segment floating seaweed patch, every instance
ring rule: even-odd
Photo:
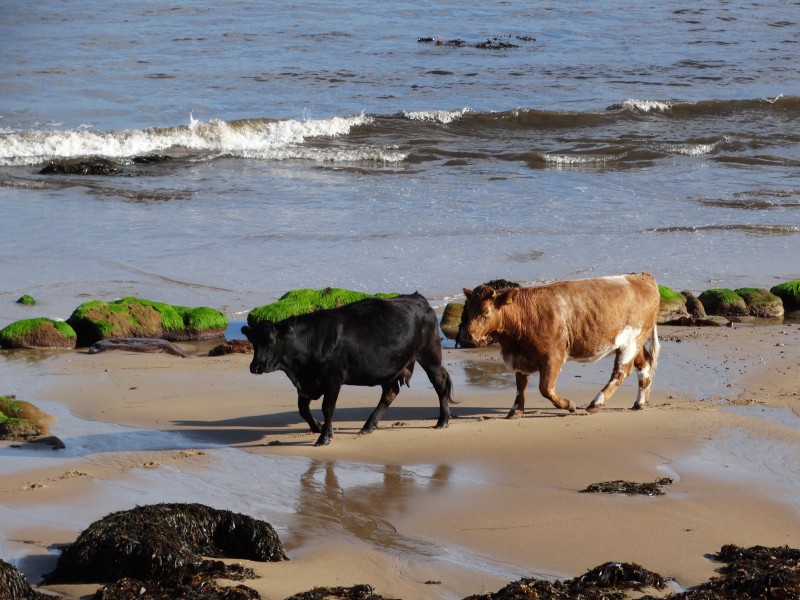
[[[655,496],[664,495],[663,486],[669,485],[674,481],[670,478],[660,478],[654,482],[648,483],[639,483],[621,480],[610,481],[592,484],[579,492],[583,493],[598,493]]]

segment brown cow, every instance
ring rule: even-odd
[[[652,274],[644,273],[591,279],[564,281],[534,287],[497,290],[485,284],[471,290],[464,288],[466,299],[459,336],[459,340],[481,345],[491,339],[499,341],[505,363],[516,372],[517,396],[507,418],[518,418],[523,415],[529,374],[540,371],[539,391],[557,407],[575,412],[575,404],[555,392],[555,385],[561,368],[566,360],[596,361],[614,352],[615,360],[612,377],[585,410],[597,413],[636,366],[639,382],[639,390],[633,409],[641,409],[648,402],[660,346],[657,338],[656,321],[659,308],[659,291]],[[651,341],[649,350],[643,347],[648,337]]]

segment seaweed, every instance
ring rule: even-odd
[[[4,600],[43,600],[51,598],[53,596],[42,594],[32,589],[29,583],[23,574],[12,565],[0,558],[0,597]]]
[[[31,318],[14,322],[0,330],[0,348],[60,347],[65,348],[74,348],[77,337],[76,333],[70,325],[64,322],[46,318]]]
[[[393,600],[376,594],[370,585],[363,584],[359,584],[351,587],[318,587],[306,592],[302,592],[291,596],[285,600]]]
[[[35,299],[31,295],[25,294],[19,298],[15,303],[28,306],[32,306],[37,304]]]
[[[772,287],[769,291],[773,294],[781,298],[782,301],[785,308],[789,310],[795,310],[800,309],[800,279],[788,281]]]
[[[45,577],[46,583],[88,582],[109,582],[125,577],[147,580],[160,580],[184,571],[194,575],[209,567],[207,560],[200,557],[226,557],[262,561],[278,561],[287,559],[277,534],[268,523],[228,511],[218,510],[199,504],[155,504],[113,513],[90,525],[59,557],[56,569]]]
[[[617,480],[591,484],[579,492],[581,493],[598,493],[655,496],[664,495],[663,486],[669,485],[674,481],[670,478],[661,478],[651,483],[639,483],[621,480]]]
[[[749,314],[745,300],[734,291],[727,288],[714,288],[703,292],[699,295],[699,299],[705,308],[706,312],[710,314],[726,316],[741,316]]]
[[[14,395],[0,397],[0,439],[17,441],[30,440],[36,437],[49,434],[47,423],[54,421],[51,417],[28,402],[16,399]]]

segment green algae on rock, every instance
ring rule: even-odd
[[[793,311],[800,310],[800,279],[782,283],[772,287],[769,291],[773,294],[777,296],[782,300],[785,310]]]
[[[41,436],[49,435],[48,423],[54,421],[53,417],[41,411],[33,405],[26,401],[19,400],[13,395],[0,396],[0,440],[26,441]]]
[[[660,300],[658,321],[662,323],[689,316],[685,305],[686,299],[682,294],[669,287],[658,284]]]
[[[774,318],[783,316],[784,312],[783,302],[781,298],[765,289],[757,288],[740,288],[735,290],[738,295],[743,298],[747,306],[749,315],[762,318]]]
[[[77,307],[67,321],[77,332],[77,346],[89,346],[98,341],[107,338],[160,338],[172,341],[180,341],[210,339],[223,336],[228,324],[228,318],[219,311],[206,307],[190,308],[131,297],[127,297],[111,302],[95,300],[89,301]]]
[[[305,288],[290,291],[285,294],[276,302],[253,309],[249,314],[247,320],[248,325],[252,327],[264,322],[277,322],[292,316],[310,313],[319,310],[339,307],[360,300],[371,297],[380,298],[389,298],[397,296],[397,293],[386,293],[370,294],[339,288],[328,288],[318,290]]]
[[[17,321],[0,330],[0,348],[7,349],[42,348],[64,348],[68,349],[75,348],[77,339],[76,331],[67,323],[46,318],[34,318]]]
[[[19,298],[15,303],[27,306],[33,306],[37,304],[35,299],[29,294],[25,294]]]
[[[714,288],[701,293],[699,298],[708,314],[726,316],[744,316],[749,314],[746,302],[742,297],[733,290],[726,288]]]

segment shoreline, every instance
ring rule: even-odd
[[[496,348],[444,351],[445,364],[454,380],[454,416],[448,429],[435,431],[436,398],[424,374],[418,372],[384,416],[380,430],[362,437],[357,433],[380,395],[373,388],[344,387],[334,417],[335,431],[331,446],[318,448],[297,412],[295,391],[282,372],[254,378],[247,370],[249,355],[180,358],[119,352],[61,353],[19,368],[19,375],[36,375],[33,398],[68,408],[51,429],[68,444],[65,451],[0,448],[2,457],[27,456],[25,468],[0,473],[0,510],[4,524],[0,547],[34,583],[56,564],[51,545],[69,543],[94,520],[141,503],[195,501],[265,519],[277,529],[291,560],[285,563],[249,563],[262,578],[242,582],[272,600],[316,587],[370,583],[378,594],[399,598],[462,598],[470,594],[493,591],[522,576],[572,577],[606,561],[635,562],[689,587],[708,580],[719,565],[706,557],[724,545],[793,545],[800,536],[800,421],[799,326],[787,324],[766,329],[745,325],[728,328],[661,327],[662,351],[650,409],[630,412],[636,384],[629,378],[599,415],[563,415],[531,389],[529,409],[520,421],[503,419],[514,397],[513,374],[506,372]],[[559,381],[559,391],[583,407],[611,373],[609,360],[591,364],[567,363]],[[664,476],[675,480],[657,498],[575,493],[593,483],[621,479],[648,483]],[[47,586],[77,598],[99,586]]]

